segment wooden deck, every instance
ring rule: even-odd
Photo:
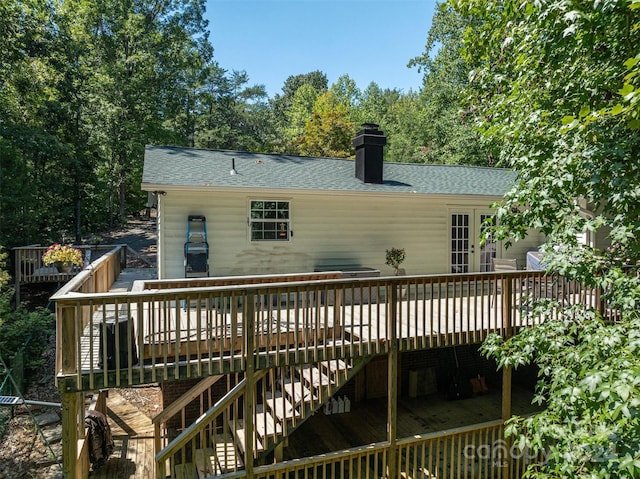
[[[351,413],[327,415],[319,413],[311,418],[288,439],[288,446],[284,448],[284,460],[296,459],[378,442],[386,440],[387,412],[386,397],[353,403]],[[107,402],[108,418],[116,448],[106,465],[88,475],[92,479],[154,479],[153,470],[153,429],[151,420],[114,390],[111,390]],[[458,401],[449,401],[440,393],[415,398],[401,397],[398,401],[398,438],[409,437],[418,434],[447,430],[488,421],[500,418],[501,400],[500,390],[492,389],[489,393]],[[532,393],[524,388],[514,387],[512,394],[513,413],[519,415],[531,414],[541,409],[531,403]]]
[[[348,413],[326,416],[320,412],[308,420],[288,438],[288,447],[284,447],[284,459],[286,460],[322,454],[387,440],[387,398],[377,398],[351,404],[352,410]],[[450,401],[441,393],[432,394],[415,398],[403,397],[398,398],[397,438],[402,438],[416,435],[448,430],[499,419],[501,414],[501,395],[499,389],[491,389],[489,393],[458,401]],[[531,404],[533,393],[524,388],[514,386],[512,392],[512,410],[514,415],[526,415],[542,410],[539,406]]]
[[[236,285],[237,278],[209,278],[205,284],[150,280],[137,292],[121,285],[117,293],[105,290],[120,273],[115,252],[96,267],[95,275],[82,272],[53,298],[56,302],[58,335],[58,387],[63,393],[63,422],[66,426],[65,472],[72,476],[83,469],[84,456],[78,453],[80,392],[237,373],[245,375],[238,393],[246,394],[252,405],[258,381],[275,368],[293,368],[329,360],[353,361],[358,358],[389,355],[388,378],[396,378],[399,353],[480,343],[491,331],[508,336],[518,329],[553,317],[567,305],[604,309],[599,292],[571,285],[561,278],[541,272],[483,273],[361,279],[298,279],[287,282],[280,277],[248,277]],[[432,445],[438,452],[427,459],[438,458],[441,434],[449,435],[441,461],[482,437],[498,439],[503,435],[501,417],[509,415],[509,401],[500,409],[501,398],[512,389],[508,378],[501,393],[440,405],[442,398],[431,397],[414,400],[398,399],[399,408],[387,407],[386,400],[352,402],[352,412],[324,417],[320,412],[288,439],[290,457],[317,455],[299,462],[301,475],[320,467],[338,468],[348,456],[355,467],[376,457],[375,465],[404,473],[407,463],[396,464],[396,459],[426,460],[422,452]],[[161,477],[182,463],[176,456],[188,457],[185,448],[195,449],[195,439],[213,419],[195,423],[186,436],[162,449],[154,463],[151,434],[124,427],[113,467],[119,467],[110,477],[150,477],[154,466]],[[115,368],[97,363],[106,361],[105,336],[110,324],[125,318],[125,329],[116,326],[115,356],[119,358]],[[248,462],[247,475],[266,479],[275,470],[288,470],[294,465],[262,466]],[[451,456],[452,464],[427,464],[429,470],[461,471],[466,465]],[[544,313],[530,306],[537,301],[554,301],[554,308]],[[214,419],[226,413],[227,403],[210,413]],[[390,397],[397,397],[397,381],[389,379]],[[398,441],[385,443],[389,428]],[[312,443],[317,450],[295,450],[303,445]],[[133,360],[133,347],[140,352],[142,358]],[[243,446],[252,454],[251,440]]]
[[[110,479],[115,478],[124,479],[129,478],[152,479],[154,467],[154,432],[151,420],[117,392],[117,390],[110,390],[107,402],[107,415],[115,445],[114,451],[105,465],[89,474],[89,478],[94,479]]]
[[[81,337],[82,367],[83,374],[100,371],[100,331],[103,323],[134,318],[133,332],[138,353],[143,360],[165,362],[191,355],[206,355],[211,352],[222,355],[240,351],[244,340],[243,332],[244,324],[242,311],[230,312],[228,307],[220,308],[203,301],[199,303],[175,300],[166,302],[111,303],[97,309]],[[313,342],[319,338],[347,337],[362,343],[376,343],[389,338],[388,321],[389,307],[387,303],[380,302],[372,304],[347,305],[340,308],[303,305],[270,306],[256,312],[257,348],[292,347]],[[469,298],[404,299],[399,301],[396,313],[400,318],[396,325],[396,337],[410,344],[412,349],[444,346],[450,344],[470,344],[481,342],[489,331],[500,330],[505,320],[500,295],[484,294]],[[532,323],[527,315],[526,294],[518,292],[514,297],[515,305],[509,313],[510,327],[517,327]],[[136,330],[142,324],[142,334]],[[382,352],[374,349],[369,353]]]

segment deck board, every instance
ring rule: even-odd
[[[132,404],[124,398],[115,390],[110,390],[107,402],[107,416],[115,446],[114,451],[105,465],[89,474],[90,479],[128,478],[133,479],[153,479],[154,458],[153,427],[151,420],[141,412]]]

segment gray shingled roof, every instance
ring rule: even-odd
[[[252,189],[261,188],[275,189],[367,192],[502,196],[515,179],[514,173],[504,169],[484,167],[395,163],[384,163],[384,184],[366,184],[355,177],[355,161],[343,159],[306,157],[221,150],[208,150],[178,147],[148,146],[145,153],[142,188],[146,190],[175,187],[248,188]],[[232,159],[235,159],[236,175],[231,175]]]

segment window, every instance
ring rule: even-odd
[[[451,273],[469,273],[469,231],[470,227],[468,214],[460,214],[456,213],[451,215]]]
[[[250,204],[250,217],[251,241],[289,241],[291,235],[290,230],[290,205],[288,201],[256,201],[252,200]]]

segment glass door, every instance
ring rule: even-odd
[[[480,235],[485,221],[493,216],[490,212],[477,210],[462,211],[452,210],[450,216],[450,267],[452,273],[486,272],[492,269],[492,258],[496,257],[497,246],[495,241],[489,239],[484,245],[480,246]]]
[[[491,237],[489,237],[479,250],[479,256],[478,260],[479,262],[477,271],[482,272],[488,272],[493,270],[493,266],[492,259],[496,257],[497,251],[497,245],[495,240]],[[480,244],[479,240],[483,232],[487,225],[495,215],[488,213],[477,213],[478,223],[479,227],[478,234],[478,244]]]

